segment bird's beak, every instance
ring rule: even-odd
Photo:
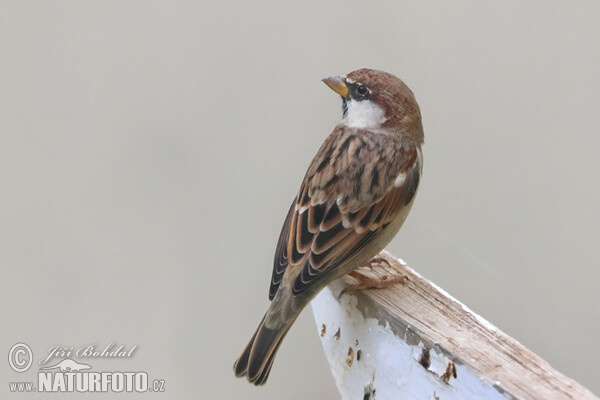
[[[348,94],[348,88],[345,82],[345,76],[338,76],[334,77],[329,77],[322,80],[327,86],[344,98],[346,98]]]

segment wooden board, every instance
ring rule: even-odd
[[[372,268],[362,267],[354,276],[346,276],[333,283],[313,300],[313,309],[326,354],[343,399],[400,399],[425,398],[445,400],[481,398],[583,400],[599,399],[578,383],[555,370],[544,360],[479,316],[441,289],[386,252],[381,252],[382,261]],[[368,285],[389,286],[388,288],[351,290],[362,282]]]

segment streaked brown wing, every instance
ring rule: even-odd
[[[290,263],[305,265],[294,281],[292,292],[295,296],[305,291],[307,287],[339,266],[352,259],[365,246],[376,238],[397,215],[404,206],[411,201],[417,186],[406,181],[406,184],[392,189],[378,201],[355,212],[345,213],[340,212],[338,205],[334,202],[328,206],[323,218],[318,225],[311,217],[311,207],[301,214],[296,212],[292,218],[291,223],[296,225],[295,238],[291,234],[287,242],[291,252]],[[415,172],[409,180],[418,179],[419,174]]]
[[[269,291],[269,300],[273,299],[282,279],[288,264],[288,242],[291,218],[295,211],[296,199],[294,199],[288,213],[283,225],[277,245],[274,258],[274,263],[270,288]]]
[[[290,264],[303,267],[294,281],[293,294],[301,293],[315,280],[325,276],[336,267],[348,261],[366,245],[376,238],[382,231],[412,199],[417,189],[420,171],[420,159],[416,148],[404,145],[390,137],[338,127],[327,139],[311,163],[301,187],[284,223],[276,250],[269,297],[273,299]]]

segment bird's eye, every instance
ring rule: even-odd
[[[368,91],[367,87],[363,85],[359,85],[356,89],[356,92],[360,95],[365,95],[369,92]]]

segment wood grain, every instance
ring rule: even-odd
[[[598,399],[595,395],[572,379],[555,370],[544,360],[479,316],[441,289],[384,251],[380,255],[384,261],[370,268],[362,267],[350,276],[342,278],[346,293],[350,292],[357,297],[359,310],[368,318],[375,318],[382,324],[389,323],[394,333],[412,345],[422,342],[426,347],[443,353],[456,364],[464,366],[491,384],[506,398],[529,400],[539,399],[574,400]],[[381,283],[383,276],[388,276],[378,288],[364,290],[364,286],[376,281]],[[389,287],[383,288],[386,280],[390,282]]]

